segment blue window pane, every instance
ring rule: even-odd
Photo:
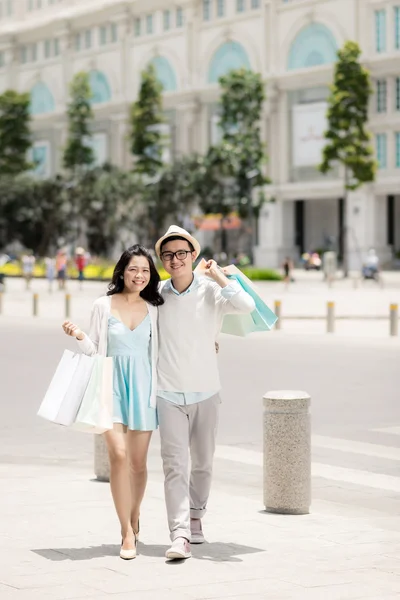
[[[106,77],[102,72],[98,71],[91,71],[89,75],[90,85],[92,93],[91,103],[96,104],[107,102],[111,101],[111,92],[110,87],[108,81]]]
[[[111,23],[110,33],[111,35],[111,43],[116,43],[118,40],[118,27],[116,23]]]
[[[245,1],[243,0],[237,0],[236,2],[236,6],[237,12],[243,12],[245,9]]]
[[[176,27],[180,28],[183,27],[184,22],[183,9],[180,7],[179,6],[176,10]]]
[[[376,134],[376,146],[377,158],[378,164],[380,169],[385,169],[387,166],[387,134]]]
[[[100,45],[105,45],[107,42],[107,30],[106,26],[101,26],[99,30],[99,41]]]
[[[375,11],[375,28],[376,50],[379,53],[386,51],[386,10],[381,10]]]
[[[217,0],[217,17],[223,17],[225,13],[225,0]]]
[[[396,78],[396,110],[399,111],[400,111],[400,77]]]
[[[60,53],[60,48],[59,39],[56,38],[53,44],[54,56],[58,56]]]
[[[242,45],[237,42],[227,42],[219,47],[215,53],[211,61],[208,74],[208,83],[217,83],[220,77],[227,74],[229,71],[244,68],[249,69],[251,68],[248,56]]]
[[[141,35],[141,20],[140,18],[136,18],[134,22],[134,34],[137,38],[138,37]]]
[[[163,27],[165,31],[169,30],[171,26],[171,14],[169,10],[165,10],[163,13]]]
[[[91,47],[92,43],[92,34],[91,30],[86,30],[85,33],[85,48],[87,49]]]
[[[4,52],[0,52],[0,68],[5,66],[5,59]]]
[[[377,105],[377,113],[385,113],[387,109],[387,84],[386,80],[378,80],[377,83],[376,93]]]
[[[146,28],[147,34],[152,34],[153,32],[153,16],[151,15],[147,15],[146,20]]]
[[[37,115],[49,113],[55,111],[55,104],[53,96],[51,92],[46,84],[42,82],[38,82],[31,91],[30,111],[32,115]]]
[[[254,9],[260,8],[260,0],[251,0],[251,8]]]
[[[46,40],[44,44],[44,55],[47,59],[51,57],[51,42],[50,40]]]
[[[400,132],[397,132],[395,135],[396,154],[396,168],[400,168]]]
[[[400,49],[400,6],[398,6],[394,8],[395,31],[395,47],[396,49]]]
[[[320,23],[313,23],[301,29],[290,46],[287,68],[291,70],[314,67],[320,65],[334,63],[337,59],[337,43],[335,38],[331,31],[324,25]]]
[[[203,0],[203,20],[207,21],[211,19],[211,0]]]

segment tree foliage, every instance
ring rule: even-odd
[[[151,177],[157,174],[162,166],[163,140],[163,135],[159,128],[165,121],[162,111],[162,85],[157,78],[154,66],[150,65],[141,73],[141,82],[139,94],[137,101],[132,105],[130,113],[131,139],[131,151],[135,159],[135,169],[140,173],[147,175]]]
[[[373,157],[373,150],[370,143],[371,137],[367,129],[369,99],[372,93],[371,81],[369,73],[359,62],[361,51],[357,43],[348,40],[338,54],[338,60],[335,67],[334,80],[328,102],[328,110],[327,114],[328,126],[325,136],[327,142],[323,150],[323,159],[319,168],[321,172],[325,174],[338,164],[344,166],[344,197],[342,241],[343,253],[343,267],[345,278],[348,273],[348,242],[347,219],[347,201],[348,191],[358,189],[362,184],[374,181],[376,173],[376,163]]]
[[[30,128],[30,114],[29,110],[30,102],[30,98],[29,94],[21,94],[11,89],[0,95],[0,173],[3,175],[17,175],[33,167],[27,160],[27,153],[32,144]]]
[[[218,203],[213,212],[227,213],[236,208],[242,216],[248,216],[250,212],[252,188],[268,182],[262,172],[266,156],[261,138],[260,125],[262,109],[265,98],[264,82],[259,74],[246,69],[241,69],[232,71],[220,78],[222,93],[220,104],[221,111],[220,126],[222,133],[222,138],[220,143],[211,147],[208,154],[208,161],[210,172],[208,181],[220,181],[215,194]],[[205,208],[209,204],[207,198]]]
[[[68,124],[68,138],[64,153],[63,159],[64,167],[75,172],[94,163],[94,155],[91,147],[88,142],[91,136],[90,127],[91,122],[94,116],[90,100],[92,96],[89,79],[89,75],[85,72],[80,72],[75,75],[70,86],[70,101],[67,108]]]
[[[57,248],[59,238],[68,234],[70,226],[69,207],[65,193],[65,183],[60,176],[45,180],[37,180],[27,175],[16,177],[10,177],[4,176],[0,178],[0,247],[4,247],[10,243],[17,241],[24,246],[33,250],[37,255],[42,256]]]
[[[142,184],[139,178],[134,174],[110,165],[89,170],[81,177],[73,191],[74,195],[78,200],[79,211],[85,222],[85,230],[90,250],[94,254],[105,256],[109,254],[116,244],[120,241],[122,251],[124,244],[124,237],[129,245],[131,237],[130,233],[135,227],[137,216],[137,206],[143,193]]]
[[[338,53],[338,59],[335,69],[334,80],[328,102],[328,129],[325,135],[327,143],[323,151],[323,159],[320,167],[321,173],[326,173],[338,163],[343,165],[347,173],[345,185],[347,190],[355,190],[364,183],[375,181],[376,167],[370,142],[371,137],[367,129],[369,99],[372,92],[369,72],[358,62],[362,51],[356,42],[348,41]]]

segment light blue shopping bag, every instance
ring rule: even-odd
[[[255,332],[270,331],[276,323],[278,319],[274,312],[270,309],[257,293],[246,276],[236,269],[234,274],[227,273],[228,270],[232,270],[232,266],[224,270],[228,278],[237,281],[242,288],[253,298],[256,306],[255,310],[249,314],[231,314],[225,315],[221,331],[220,332],[244,337],[250,333]]]

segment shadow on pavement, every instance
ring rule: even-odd
[[[198,545],[192,545],[192,552],[193,558],[200,560],[206,560],[216,562],[242,562],[241,555],[256,553],[265,551],[264,549],[256,548],[233,543],[214,542]],[[56,562],[68,560],[75,561],[91,560],[92,559],[111,556],[119,556],[120,547],[117,545],[103,545],[84,548],[64,548],[32,549],[32,552],[50,561]],[[147,545],[139,542],[138,547],[138,556],[142,555],[155,558],[165,558],[165,553],[169,546],[163,545]],[[175,564],[174,560],[169,564]]]

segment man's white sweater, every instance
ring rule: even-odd
[[[224,314],[249,313],[255,309],[254,301],[241,287],[237,282],[232,282],[224,288],[204,276],[195,276],[195,280],[188,293],[178,295],[172,288],[170,280],[165,284],[161,292],[165,302],[159,309],[159,337],[158,390],[181,392],[215,392],[221,389],[215,344],[221,328]]]

